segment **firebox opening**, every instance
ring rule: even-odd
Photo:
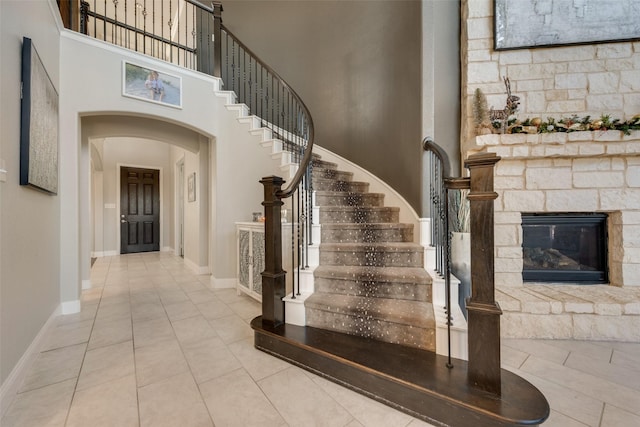
[[[607,214],[597,213],[522,213],[523,242],[523,282],[551,282],[585,284],[597,284],[608,283],[607,246]]]

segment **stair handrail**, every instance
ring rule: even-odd
[[[305,174],[309,165],[311,164],[313,143],[314,143],[314,127],[313,120],[308,108],[304,102],[294,89],[270,66],[263,61],[248,47],[223,24],[221,24],[221,30],[225,33],[258,63],[261,67],[278,80],[279,84],[290,93],[302,109],[303,116],[306,121],[305,134],[303,138],[306,142],[304,149],[304,153],[299,162],[298,170],[287,186],[284,190],[279,190],[277,195],[281,199],[285,199],[291,197],[297,189]],[[269,127],[276,124],[269,123],[269,119],[258,115],[262,120],[264,126]],[[279,132],[278,136],[285,139],[285,142],[292,142],[290,137]],[[245,102],[251,112],[253,109],[251,103]],[[241,94],[235,93],[239,96]],[[221,58],[221,62],[224,63]]]
[[[452,305],[451,298],[451,237],[449,223],[449,189],[469,189],[469,178],[455,178],[450,175],[451,168],[449,159],[447,154],[441,147],[437,145],[430,136],[423,139],[423,149],[430,153],[430,194],[431,244],[436,250],[436,272],[445,279],[445,308],[447,331],[447,354],[448,358],[447,367],[452,369],[451,352]]]

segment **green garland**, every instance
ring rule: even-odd
[[[548,117],[545,122],[540,118],[527,119],[521,122],[515,118],[508,121],[507,133],[541,133],[564,132],[589,131],[596,131],[617,130],[622,131],[625,135],[629,135],[632,130],[640,130],[640,113],[629,120],[624,122],[619,119],[613,119],[608,115],[603,115],[599,118],[593,119],[589,116],[580,118],[576,115],[566,118],[562,118],[556,121],[553,117]],[[493,121],[491,126],[498,131],[501,127],[501,121]]]

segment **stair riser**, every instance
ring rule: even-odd
[[[340,229],[333,228],[329,229],[321,229],[321,241],[327,243],[361,242],[365,243],[384,242],[413,242],[413,230],[410,228],[395,228],[373,229],[356,229],[352,228],[346,229]]]
[[[327,179],[320,179],[314,178],[312,182],[314,190],[319,191],[334,191],[355,192],[359,192],[364,193],[368,191],[369,187],[369,183],[357,182],[342,181]]]
[[[374,248],[358,251],[342,251],[323,249],[321,245],[320,250],[320,265],[362,266],[391,267],[423,267],[423,251],[386,251]]]
[[[340,313],[333,313],[315,309],[306,308],[306,317],[307,325],[318,328],[329,329],[353,335],[355,335],[387,342],[400,344],[432,351],[435,351],[435,332],[433,328],[428,329],[388,322],[382,320],[372,319],[366,319]]]
[[[380,282],[364,280],[347,280],[323,278],[316,277],[314,281],[315,292],[334,293],[348,295],[363,296],[377,298],[389,298],[419,301],[431,301],[431,285],[419,285],[407,283]]]
[[[325,223],[391,223],[399,221],[399,213],[395,210],[375,210],[359,209],[346,211],[326,209],[320,208],[319,218],[320,224]]]
[[[316,193],[315,201],[317,206],[352,206],[375,207],[383,206],[384,202],[384,195],[375,193],[351,193],[343,194],[337,191],[337,194],[322,194]]]

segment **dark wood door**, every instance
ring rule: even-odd
[[[141,252],[158,251],[160,243],[159,238],[160,223],[159,218],[160,205],[159,194],[159,171],[148,169],[121,167],[121,210],[120,214],[121,228],[121,254]]]

